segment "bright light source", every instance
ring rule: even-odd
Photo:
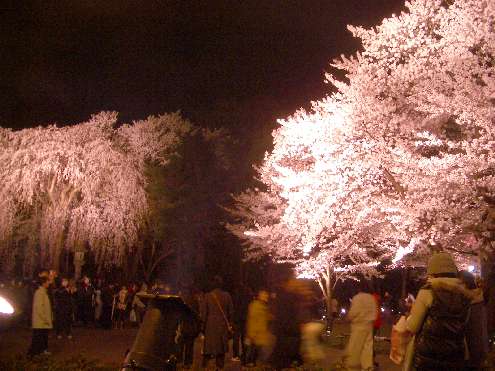
[[[0,314],[12,314],[14,313],[14,309],[13,307],[4,297],[0,296]]]
[[[385,310],[382,306],[381,311],[382,313],[386,311]]]
[[[475,266],[473,265],[469,265],[468,268],[468,272],[472,272],[470,273],[474,272],[475,268]]]
[[[342,314],[346,314],[346,309],[345,308],[341,308],[341,312]]]

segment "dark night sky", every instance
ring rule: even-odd
[[[200,1],[60,0],[19,2],[14,6],[1,8],[0,45],[3,51],[0,61],[0,126],[19,128],[54,122],[62,124],[81,122],[100,110],[115,110],[120,112],[120,119],[125,122],[155,114],[181,109],[185,116],[202,125],[226,126],[239,134],[259,129],[265,134],[269,133],[276,117],[284,116],[326,93],[329,89],[323,82],[323,75],[333,57],[354,52],[358,46],[344,26],[349,23],[369,26],[402,9],[404,0],[317,0]]]

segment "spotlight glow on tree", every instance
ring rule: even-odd
[[[376,266],[383,261],[398,265],[406,255],[419,260],[435,245],[451,251],[459,258],[479,253],[480,244],[465,244],[466,236],[476,235],[482,217],[489,208],[486,199],[494,196],[495,182],[495,3],[491,1],[469,0],[448,3],[438,0],[414,0],[406,3],[407,11],[385,20],[378,27],[368,30],[358,27],[348,27],[361,40],[364,50],[352,57],[333,62],[332,66],[345,71],[346,81],[339,81],[329,73],[326,80],[337,88],[336,92],[313,104],[312,112],[299,111],[294,116],[279,121],[280,127],[273,132],[274,148],[259,169],[259,176],[265,191],[249,191],[236,197],[236,207],[232,212],[240,223],[228,226],[233,233],[246,240],[247,259],[266,253],[278,261],[292,261],[301,276],[316,278],[329,303],[336,280],[356,274],[376,274]]]
[[[1,254],[11,264],[14,252],[12,246],[15,241],[23,240],[28,246],[25,259],[26,270],[32,269],[36,258],[41,265],[58,267],[61,252],[65,248],[73,251],[76,246],[89,245],[96,253],[97,261],[119,262],[126,250],[132,248],[138,239],[138,233],[148,210],[148,204],[145,188],[147,181],[144,175],[144,168],[147,161],[155,161],[162,164],[166,163],[183,136],[191,130],[191,125],[177,114],[163,115],[116,128],[117,112],[102,112],[84,123],[60,128],[53,126],[14,131],[0,128],[0,242]]]

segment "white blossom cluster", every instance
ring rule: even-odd
[[[148,203],[145,189],[147,181],[144,172],[145,161],[155,161],[165,165],[183,136],[193,128],[177,114],[165,115],[117,127],[117,112],[102,112],[92,116],[88,122],[64,127],[49,126],[16,131],[0,128],[0,253],[11,263],[15,242],[28,243],[26,265],[33,264],[35,258],[47,266],[56,265],[62,249],[74,250],[88,245],[95,250],[98,261],[119,262],[126,250],[132,248],[137,242],[142,222],[148,210]]]
[[[420,260],[434,248],[451,250],[461,259],[465,254],[476,253],[480,244],[464,243],[469,236],[474,236],[484,214],[493,206],[486,202],[495,192],[495,2],[487,0],[465,0],[448,3],[438,0],[415,0],[406,2],[407,11],[383,20],[382,24],[372,29],[348,27],[361,40],[364,50],[352,57],[333,62],[331,66],[345,71],[346,79],[341,82],[329,73],[326,78],[338,91],[313,104],[312,112],[301,111],[280,122],[280,127],[274,131],[274,149],[267,154],[258,174],[265,188],[263,192],[250,191],[236,197],[238,224],[229,226],[234,233],[247,239],[248,259],[266,253],[278,260],[294,260],[301,276],[319,278],[332,271],[335,279],[357,273],[373,274],[379,260],[398,265],[406,255]]]

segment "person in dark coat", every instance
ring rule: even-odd
[[[247,287],[241,285],[236,295],[234,295],[234,319],[233,350],[233,360],[238,361],[242,359],[242,364],[246,363],[244,346],[246,330],[246,325],[248,306],[253,297],[252,291]]]
[[[103,287],[101,295],[102,307],[102,313],[100,319],[100,323],[101,327],[107,330],[112,328],[112,312],[114,301],[114,297],[115,293],[113,284],[108,284]]]
[[[273,311],[274,316],[273,321],[273,332],[276,338],[275,345],[272,353],[269,362],[275,369],[289,368],[293,365],[300,365],[304,362],[301,353],[301,326],[311,320],[311,314],[308,306],[310,293],[303,283],[290,276],[277,290]]]
[[[82,281],[81,285],[78,291],[78,302],[80,319],[85,327],[94,320],[94,290],[89,278],[85,276]]]
[[[181,327],[181,333],[179,345],[179,363],[183,363],[184,369],[188,369],[192,367],[194,355],[194,343],[201,330],[202,325],[199,313],[199,305],[198,296],[193,288],[186,288],[181,291],[180,295],[186,305],[190,308],[190,312],[181,320],[180,329]]]
[[[487,314],[482,289],[477,287],[474,275],[467,271],[461,271],[459,277],[471,294],[470,314],[466,329],[466,341],[468,348],[468,358],[465,366],[465,370],[479,370],[483,369],[483,365],[489,351],[488,327],[487,320]]]
[[[54,294],[55,314],[55,327],[57,338],[61,338],[63,334],[67,336],[70,340],[72,337],[72,330],[73,308],[74,305],[73,300],[73,293],[70,291],[68,279],[64,278],[61,282],[61,287],[56,290]]]
[[[216,358],[216,368],[223,369],[225,360],[225,355],[228,351],[228,341],[232,330],[233,304],[230,294],[222,290],[223,282],[219,276],[216,276],[213,281],[214,289],[206,294],[201,309],[201,317],[204,323],[204,337],[203,360],[203,367],[206,367],[209,358]]]

